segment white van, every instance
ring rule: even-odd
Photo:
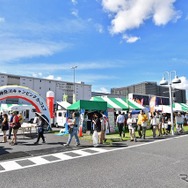
[[[11,111],[15,111],[19,114],[20,113],[22,113],[22,115],[25,123],[26,122],[32,122],[35,116],[35,114],[36,110],[34,106],[30,105],[22,104],[2,104],[0,105],[1,109],[0,111],[4,113],[10,114]]]
[[[65,110],[58,110],[55,112],[54,125],[57,127],[63,127],[64,129],[66,122],[66,115],[67,111]]]
[[[15,105],[17,106],[12,106],[10,109],[10,111],[17,111],[17,113],[22,113],[24,120],[24,122],[32,122],[34,119],[36,110],[35,107],[34,107],[31,105],[21,105],[23,106]]]

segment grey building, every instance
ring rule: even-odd
[[[128,96],[128,94],[132,93],[146,95],[150,96],[154,96],[169,97],[169,90],[168,86],[161,86],[157,85],[157,82],[144,82],[136,84],[130,86],[118,88],[112,88],[111,90],[111,94],[117,95]],[[173,88],[172,93],[173,98],[175,102],[184,103],[186,103],[186,91],[182,89],[177,89]]]
[[[37,92],[41,96],[45,99],[46,99],[46,95],[47,91],[53,91],[55,95],[54,98],[55,101],[62,101],[64,97],[65,95],[66,97],[68,102],[72,104],[74,91],[76,96],[76,100],[89,100],[91,97],[91,85],[85,84],[84,82],[78,83],[68,82],[64,81],[47,79],[32,77],[16,75],[0,73],[0,86],[11,85],[18,85],[27,87]],[[15,98],[11,98],[0,101],[0,103],[15,104],[20,103],[18,104],[27,103],[27,102],[21,99]]]

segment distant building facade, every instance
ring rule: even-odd
[[[127,97],[128,97],[128,94],[133,93],[141,95],[139,94],[141,94],[149,96],[154,96],[169,97],[169,90],[168,86],[161,86],[157,85],[157,82],[143,82],[141,83],[125,87],[117,88],[112,88],[111,90],[111,94],[124,96]],[[182,103],[186,103],[186,91],[182,89],[177,89],[173,88],[172,92],[173,100],[176,102]]]
[[[31,77],[8,74],[0,73],[0,86],[9,85],[18,85],[27,87],[35,91],[41,95],[45,100],[47,91],[53,91],[55,95],[54,98],[55,101],[62,101],[64,96],[66,96],[67,102],[72,103],[73,99],[74,87],[74,83],[70,82],[61,81],[57,80],[53,80],[40,78]],[[91,85],[86,84],[83,82],[79,83],[75,83],[75,90],[76,100],[89,100],[91,97]],[[0,102],[0,103],[15,104],[19,103],[20,104],[29,103],[21,99],[12,98],[14,99],[8,99],[1,101]]]

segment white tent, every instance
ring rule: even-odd
[[[58,109],[62,109],[62,108],[66,110],[71,104],[66,101],[57,101],[58,107]]]

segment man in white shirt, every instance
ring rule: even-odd
[[[175,117],[175,120],[177,133],[182,133],[183,131],[183,127],[184,119],[181,113],[179,111],[178,113]]]
[[[122,114],[121,113],[119,110],[119,115],[118,115],[116,120],[116,124],[118,128],[120,137],[122,138],[123,127],[125,123],[125,116]]]

